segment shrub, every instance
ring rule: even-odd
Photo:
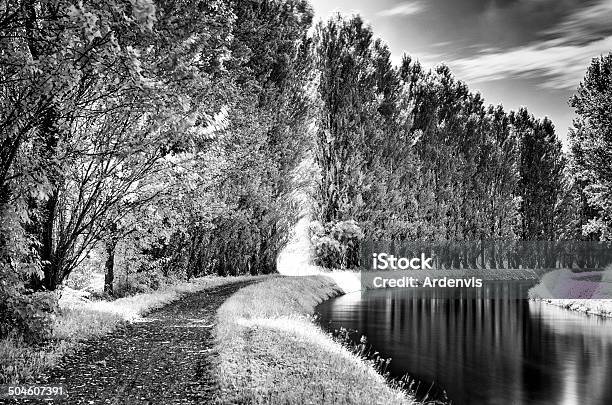
[[[353,220],[332,222],[323,225],[317,221],[313,222],[310,226],[310,237],[315,264],[327,268],[353,269],[359,266],[359,251],[360,243],[364,235],[358,224]]]
[[[24,290],[7,284],[3,284],[0,288],[0,338],[4,338],[10,336],[18,336],[28,343],[36,343],[47,339],[51,335],[53,316],[53,312],[57,307],[57,295],[53,292],[41,292],[26,294]]]
[[[156,270],[150,270],[146,271],[135,272],[127,277],[119,277],[115,282],[113,295],[118,298],[143,293],[147,293],[160,288],[170,280],[166,278]]]
[[[33,293],[27,286],[27,282],[33,277],[42,275],[41,263],[31,247],[36,243],[28,237],[20,223],[20,218],[5,212],[0,212],[0,338],[14,338],[23,340],[27,343],[37,343],[48,338],[52,328],[52,314],[57,306],[57,297],[54,292],[43,292]]]

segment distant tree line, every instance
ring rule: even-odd
[[[525,269],[543,271],[560,268],[575,271],[590,271],[604,268],[612,262],[612,250],[609,242],[599,241],[551,240],[531,240],[507,239],[505,240],[477,240],[463,241],[443,240],[437,241],[415,240],[400,241],[394,240],[363,240],[358,251],[360,267],[364,270],[374,270],[372,258],[374,253],[386,253],[396,257],[413,258],[423,255],[432,259],[434,269]]]

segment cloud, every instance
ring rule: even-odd
[[[407,1],[389,9],[381,10],[376,14],[383,17],[406,16],[420,13],[425,9],[424,4],[419,1]]]
[[[545,33],[564,42],[586,43],[600,39],[605,36],[610,35],[612,28],[612,0],[602,0],[602,1],[581,9],[550,30],[545,31]]]
[[[530,78],[539,80],[542,87],[554,89],[574,89],[582,79],[591,59],[610,52],[612,47],[612,0],[604,0],[578,10],[555,26],[543,33],[545,40],[507,49],[487,50],[472,56],[453,60],[448,63],[463,80],[479,82],[513,78]]]
[[[485,53],[468,58],[449,61],[449,64],[461,79],[480,82],[511,78],[537,78],[543,81],[540,86],[553,89],[574,89],[581,80],[592,58],[608,53],[612,48],[612,35],[600,40],[592,42],[587,45],[559,45],[552,41],[547,41],[537,45],[521,47],[494,53]]]

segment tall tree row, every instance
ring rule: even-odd
[[[313,51],[318,79],[317,95],[320,107],[317,134],[318,161],[322,174],[320,193],[320,221],[328,224],[356,220],[367,237],[374,239],[445,241],[480,240],[550,240],[556,237],[557,206],[562,196],[564,161],[561,146],[549,119],[537,120],[523,108],[518,112],[507,112],[500,106],[486,106],[480,95],[472,92],[443,65],[427,70],[407,56],[397,68],[391,64],[388,50],[358,16],[347,19],[337,16],[317,27]]]

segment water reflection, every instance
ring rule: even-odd
[[[343,326],[364,333],[376,349],[388,357],[392,357],[391,371],[398,376],[408,373],[422,381],[420,393],[424,394],[433,382],[437,391],[444,389],[455,404],[612,404],[612,321],[576,313],[523,299],[492,299],[490,294],[516,297],[526,292],[531,284],[522,282],[500,282],[479,290],[457,289],[420,290],[408,289],[373,290],[363,294],[351,294],[323,303],[318,309],[323,321],[331,321],[331,327]]]

